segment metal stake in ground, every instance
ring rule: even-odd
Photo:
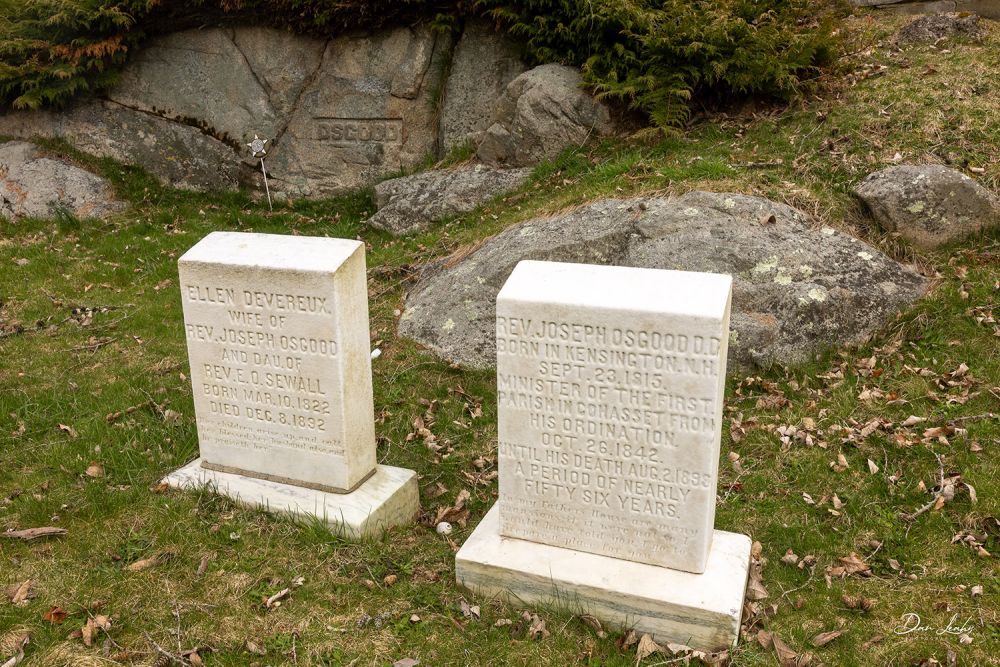
[[[255,133],[254,139],[247,145],[250,149],[254,158],[260,158],[261,167],[264,179],[265,187],[269,206],[269,210],[273,211],[273,208],[268,186],[267,174],[264,163],[264,157],[266,154],[265,146],[269,139],[262,139]]]

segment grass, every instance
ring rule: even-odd
[[[827,82],[824,95],[791,109],[749,109],[701,120],[683,135],[653,145],[611,141],[540,166],[521,192],[411,238],[396,239],[362,225],[372,210],[370,193],[282,205],[272,214],[247,194],[193,194],[162,187],[140,170],[78,154],[64,143],[45,145],[103,173],[132,208],[102,223],[67,216],[0,225],[0,530],[51,525],[67,528],[65,537],[25,542],[0,539],[0,590],[30,580],[33,597],[17,607],[0,594],[0,662],[15,654],[12,644],[24,631],[30,633],[27,665],[153,664],[156,644],[170,651],[195,649],[205,665],[386,665],[408,656],[426,665],[636,665],[634,649],[619,649],[620,627],[603,638],[577,616],[555,607],[532,608],[545,620],[551,636],[531,640],[519,607],[463,597],[482,608],[479,621],[462,615],[451,544],[421,524],[362,542],[344,541],[319,524],[242,508],[210,493],[162,492],[157,480],[196,455],[197,445],[176,274],[176,258],[205,234],[218,229],[363,238],[368,248],[372,339],[385,353],[373,364],[379,460],[418,471],[424,508],[430,516],[467,488],[472,519],[451,536],[460,545],[496,498],[495,469],[495,382],[491,373],[455,369],[393,333],[412,266],[446,255],[528,217],[556,211],[597,197],[707,189],[757,193],[800,206],[822,222],[857,234],[937,276],[932,294],[860,349],[834,350],[805,366],[729,376],[717,528],[749,534],[763,546],[763,583],[769,593],[731,659],[733,665],[774,665],[774,653],[753,640],[758,629],[770,630],[792,648],[828,665],[915,664],[930,658],[962,665],[992,665],[1000,651],[1000,525],[1000,423],[985,414],[1000,411],[1000,344],[996,324],[976,319],[996,310],[1000,287],[1000,232],[921,255],[874,231],[849,192],[853,182],[896,158],[983,168],[976,178],[996,190],[1000,176],[1000,104],[995,100],[1000,31],[993,27],[986,45],[948,43],[895,52],[880,44],[899,21],[861,17],[850,24],[856,48],[845,79]],[[975,488],[977,503],[960,484],[953,500],[908,522],[899,516],[926,504],[943,471]],[[934,631],[894,634],[908,611],[935,629],[966,624],[971,643]],[[410,435],[414,418],[430,413],[442,452],[434,453]],[[871,566],[871,576],[824,577],[853,551]],[[101,615],[110,617],[110,630],[97,632],[90,648],[74,632]],[[268,611],[261,601],[288,586],[294,589],[281,606]],[[810,645],[815,634],[840,629],[845,634],[821,648]],[[781,562],[788,550],[812,563],[802,568]],[[42,618],[54,606],[66,612],[60,624]],[[952,538],[965,533],[992,555]],[[155,556],[157,563],[134,572],[128,566]],[[657,653],[641,664],[664,664],[668,657]],[[943,440],[924,430],[944,426]],[[903,427],[910,414],[927,421]]]

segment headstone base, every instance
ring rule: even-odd
[[[374,474],[352,492],[339,494],[203,468],[199,457],[161,480],[171,487],[182,488],[212,487],[217,492],[241,503],[283,513],[316,516],[345,536],[359,538],[399,525],[411,523],[419,510],[419,495],[415,471],[407,469],[378,465]]]
[[[738,638],[750,559],[751,541],[747,536],[715,530],[706,572],[696,574],[512,538],[499,535],[499,507],[495,504],[456,555],[456,577],[459,585],[477,595],[505,597],[513,602],[529,604],[541,602],[595,616],[607,624],[651,634],[656,641],[680,643],[702,651],[716,651],[734,646]]]

